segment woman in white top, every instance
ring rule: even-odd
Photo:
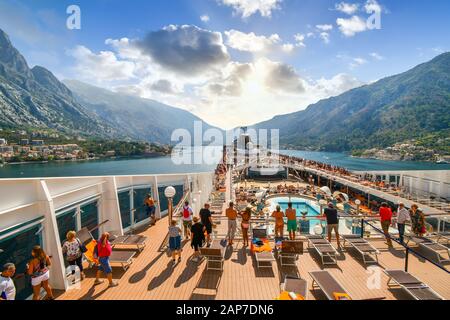
[[[69,231],[66,236],[67,241],[63,244],[62,251],[66,256],[66,258],[69,264],[72,268],[72,275],[76,274],[75,273],[75,266],[78,266],[79,270],[80,270],[81,280],[85,279],[85,275],[83,271],[83,257],[81,249],[81,244],[80,240],[76,236],[76,231]]]

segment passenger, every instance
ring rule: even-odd
[[[399,239],[402,244],[404,243],[404,238],[405,228],[406,222],[410,222],[411,218],[409,212],[405,207],[403,203],[399,203],[399,205],[397,213],[397,224],[399,235]]]
[[[51,266],[51,262],[49,257],[40,246],[35,246],[32,250],[32,260],[28,263],[27,268],[27,272],[31,277],[31,282],[33,290],[33,300],[39,300],[41,287],[43,287],[47,293],[46,300],[54,300],[52,289],[49,284],[49,280],[50,274],[49,267]]]
[[[186,240],[190,238],[190,230],[192,226],[193,210],[190,206],[188,201],[186,201],[183,207],[183,219],[182,217],[183,222],[183,226],[185,238]]]
[[[172,256],[173,263],[175,266],[176,261],[176,257],[178,254],[178,262],[181,262],[181,229],[177,226],[177,222],[176,220],[172,220],[170,225],[169,228],[169,248],[171,252]]]
[[[191,246],[194,250],[194,255],[193,260],[194,262],[198,262],[200,257],[200,248],[204,246],[203,245],[205,241],[205,234],[204,234],[206,229],[198,217],[194,217],[193,220],[193,224],[191,228]]]
[[[393,247],[391,237],[390,239],[389,229],[392,223],[392,218],[393,214],[391,209],[388,205],[387,203],[383,202],[379,210],[380,218],[382,229],[385,235],[388,246],[388,247],[392,248]]]
[[[281,210],[281,208],[279,205],[275,208],[277,209],[272,213],[272,217],[275,218],[275,236],[279,238],[284,238],[284,214]]]
[[[209,248],[211,245],[211,237],[213,225],[212,219],[212,215],[210,209],[209,210],[210,206],[207,202],[202,210],[201,208],[199,215],[200,215],[200,217],[201,221],[205,228],[207,233],[207,247]]]
[[[411,208],[410,213],[411,220],[412,224],[412,230],[416,236],[423,237],[426,233],[425,221],[425,217],[423,213],[418,207],[415,203]]]
[[[332,240],[332,234],[333,230],[334,230],[336,237],[336,239],[339,250],[341,250],[340,240],[339,229],[339,221],[338,212],[336,208],[334,206],[332,202],[328,203],[328,207],[324,209],[324,215],[326,218],[327,225],[328,241],[331,242]]]
[[[229,204],[229,208],[226,209],[226,215],[228,219],[228,229],[227,238],[229,241],[229,246],[232,246],[235,236],[237,225],[237,224],[236,220],[238,215],[237,211],[234,208],[234,204],[235,203],[231,202]]]
[[[248,247],[249,245],[249,237],[248,232],[250,227],[250,223],[252,212],[250,207],[247,207],[244,212],[238,214],[240,215],[242,219],[241,223],[241,227],[243,239],[243,243],[244,247]]]
[[[83,271],[83,262],[82,264],[83,257],[81,249],[81,244],[80,240],[76,238],[76,231],[69,231],[66,236],[66,240],[63,245],[62,250],[63,254],[65,254],[68,263],[72,268],[72,275],[76,274],[75,273],[75,266],[79,266],[78,267],[80,271],[81,280],[85,279],[85,275]]]
[[[153,198],[151,194],[148,194],[144,201],[144,205],[146,209],[146,213],[151,219],[151,225],[155,225],[156,223],[156,218],[155,216],[156,208],[155,204],[156,202]]]
[[[15,284],[14,283],[12,279],[15,273],[16,269],[14,264],[12,263],[7,263],[3,265],[2,271],[0,275],[0,300],[15,300],[16,292]]]
[[[96,251],[99,262],[98,270],[96,274],[96,278],[94,284],[97,285],[103,283],[103,280],[99,280],[102,272],[107,278],[109,283],[109,287],[115,287],[119,284],[113,281],[112,274],[112,269],[110,263],[110,256],[112,252],[112,248],[109,239],[110,235],[106,232],[101,235],[101,237],[98,241],[96,248]]]
[[[292,208],[293,205],[290,201],[288,204],[288,208],[286,211],[287,223],[287,227],[289,234],[289,239],[291,240],[295,240],[297,228],[297,217],[296,210]]]

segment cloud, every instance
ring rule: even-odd
[[[361,86],[365,84],[356,78],[350,75],[344,73],[340,73],[330,79],[322,78],[316,81],[316,82],[309,90],[315,91],[317,95],[321,96],[326,97],[336,96],[342,93]]]
[[[259,12],[262,17],[270,18],[272,14],[272,11],[280,9],[280,5],[283,0],[217,0],[225,5],[233,8],[235,13],[241,15],[242,18],[247,18]]]
[[[321,32],[319,35],[321,39],[322,39],[324,43],[328,44],[330,41],[330,34],[326,32]]]
[[[306,47],[305,43],[304,42],[306,37],[305,36],[305,35],[298,33],[294,35],[294,37],[296,44],[297,47]]]
[[[316,28],[320,30],[321,31],[329,31],[333,29],[333,26],[328,24],[323,24],[321,25],[316,25]]]
[[[164,94],[175,94],[180,92],[179,90],[175,88],[173,84],[168,80],[162,79],[159,80],[151,84],[150,88],[152,90],[160,92]]]
[[[154,62],[176,73],[184,75],[199,75],[221,67],[231,59],[224,44],[221,33],[207,30],[191,25],[175,26],[177,25],[171,25],[157,31],[149,32],[143,40],[139,40],[135,42],[136,47],[140,49],[143,54],[151,57]]]
[[[279,62],[274,62],[264,58],[261,58],[256,63],[256,69],[262,69],[267,70],[266,72],[264,84],[265,84],[266,88],[272,91],[290,93],[301,93],[305,91],[305,85],[304,81],[297,73],[293,67],[287,64]]]
[[[243,87],[244,83],[248,77],[252,72],[253,66],[248,63],[244,63],[230,62],[226,68],[221,76],[211,80],[208,84],[200,88],[203,92],[209,99],[213,96],[219,96],[238,97],[242,95]]]
[[[206,23],[210,21],[210,17],[207,15],[204,15],[200,16],[200,19],[201,21]]]
[[[340,30],[344,36],[349,37],[353,37],[356,33],[363,32],[367,30],[367,26],[366,21],[358,16],[352,16],[352,17],[348,19],[342,18],[338,18],[336,21],[337,25],[338,25]]]
[[[364,6],[364,8],[367,14],[380,13],[382,12],[382,8],[380,4],[375,0],[368,0]]]
[[[358,58],[353,58],[349,65],[350,68],[353,69],[354,69],[367,63],[368,62],[367,60],[363,58],[357,57]]]
[[[285,53],[289,53],[293,52],[296,46],[291,43],[282,43],[281,37],[277,34],[273,34],[269,36],[257,35],[252,32],[248,33],[244,33],[240,31],[236,30],[225,31],[226,41],[226,45],[236,50],[247,52],[256,53],[267,53],[273,51],[280,50]]]
[[[373,59],[380,61],[386,59],[378,53],[374,52],[373,52],[369,54]]]
[[[346,14],[351,15],[358,11],[359,7],[359,4],[352,4],[344,2],[342,2],[335,5],[335,9]]]
[[[358,80],[348,75],[340,74],[330,79],[321,79],[314,81],[303,77],[293,66],[281,61],[271,60],[262,55],[256,55],[248,62],[239,62],[231,59],[220,33],[201,29],[194,26],[168,26],[158,31],[150,32],[142,39],[108,39],[104,42],[112,49],[99,52],[93,51],[80,45],[70,52],[76,62],[76,77],[116,91],[155,100],[190,111],[211,124],[226,128],[244,125],[269,119],[277,114],[293,112],[301,110],[311,104],[360,85]],[[278,35],[263,36],[236,31],[234,35],[242,38],[233,42],[233,46],[248,50],[255,50],[250,45],[262,48],[287,52],[304,45],[304,41],[311,36],[300,34],[295,35],[292,43],[284,43]],[[358,63],[349,57],[347,63]],[[162,56],[171,57],[168,63]],[[319,37],[318,29],[314,28],[315,34]],[[191,57],[196,53],[200,57]],[[228,35],[224,35],[228,43]]]
[[[278,34],[273,34],[269,37],[263,36],[257,36],[254,32],[248,33],[244,33],[240,31],[234,30],[224,31],[227,38],[226,44],[230,47],[237,50],[241,51],[254,52],[261,52],[270,50],[281,41],[281,39]]]
[[[129,80],[134,77],[135,65],[132,61],[123,61],[119,60],[114,52],[110,51],[100,51],[98,54],[83,46],[79,45],[72,49],[66,52],[75,59],[76,63],[74,70],[76,72],[77,76],[83,79],[97,79],[97,82],[102,81],[120,81]]]

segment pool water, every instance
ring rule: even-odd
[[[320,210],[319,206],[314,203],[315,202],[310,200],[299,198],[276,198],[271,200],[272,204],[271,211],[275,210],[276,205],[280,205],[281,209],[285,212],[288,207],[289,200],[293,205],[293,209],[295,209],[297,213],[297,217],[301,218],[303,217],[302,212],[307,212],[307,217],[315,217],[320,216]],[[323,224],[321,220],[311,219],[306,220],[298,219],[298,223],[300,230],[301,234],[313,234],[314,226],[318,225],[322,226],[324,232]]]
[[[302,217],[303,215],[302,214],[303,212],[307,212],[307,217],[319,216],[320,214],[317,210],[308,204],[304,202],[293,202],[293,209],[295,209],[297,213],[297,217]],[[283,211],[285,211],[288,207],[288,202],[277,202],[280,206]]]
[[[326,231],[326,222],[315,218],[320,216],[320,208],[316,201],[299,197],[281,197],[270,199],[271,204],[270,209],[272,213],[275,209],[278,204],[284,213],[288,207],[288,203],[292,202],[294,210],[296,208],[298,224],[301,234],[316,234],[318,230],[315,230],[317,226],[321,226],[322,235],[325,235]],[[340,219],[339,228],[339,232],[342,234],[360,234],[361,230],[359,229],[359,225],[356,227],[352,226],[352,220]],[[308,220],[302,219],[302,212],[307,212]]]

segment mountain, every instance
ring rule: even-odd
[[[7,34],[0,29],[0,126],[15,128],[16,127],[50,128],[66,133],[86,135],[92,134],[105,137],[120,136],[119,131],[86,109],[75,100],[70,90],[63,84],[49,71],[43,67],[37,66],[30,69],[25,59],[12,44]]]
[[[310,106],[305,110],[287,115],[277,116],[271,120],[254,125],[253,128],[262,129],[280,129],[280,141],[282,145],[300,148],[311,148],[329,151],[348,151],[379,147],[384,148],[411,139],[429,139],[433,140],[442,138],[443,143],[447,143],[450,136],[450,53],[445,53],[428,62],[420,65],[404,73],[383,79],[375,83],[351,90],[341,95],[324,100]]]
[[[117,93],[90,85],[74,80],[64,80],[65,85],[73,92],[77,101],[101,118],[105,120],[124,131],[129,136],[139,139],[163,143],[171,144],[171,136],[174,130],[179,129],[187,129],[193,138],[194,121],[203,121],[187,111],[169,106],[156,101],[123,94]],[[203,122],[203,131],[212,127],[208,124]]]

